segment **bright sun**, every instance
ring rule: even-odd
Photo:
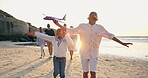
[[[80,50],[81,45],[80,38],[78,35],[77,40],[77,45],[76,43],[77,52],[81,51]]]

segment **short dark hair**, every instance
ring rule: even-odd
[[[47,26],[50,26],[50,24],[47,24]]]
[[[47,27],[50,27],[50,24],[47,24]]]

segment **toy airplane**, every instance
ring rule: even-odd
[[[50,16],[46,16],[44,13],[43,15],[47,17],[43,18],[45,20],[53,20],[63,23],[65,23],[60,20],[65,20],[66,18],[66,13],[65,15],[62,19]]]

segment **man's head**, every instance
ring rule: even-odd
[[[50,24],[47,24],[47,28],[50,28]]]
[[[56,34],[57,37],[63,37],[64,35],[64,31],[61,29],[57,29]]]
[[[88,18],[90,22],[91,21],[97,21],[98,20],[98,16],[97,13],[93,11],[93,12],[90,13]]]
[[[43,32],[43,31],[42,27],[39,27],[39,32]]]
[[[65,29],[67,26],[65,23],[64,25]]]
[[[73,28],[73,26],[70,26],[70,28]]]

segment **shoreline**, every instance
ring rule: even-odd
[[[36,46],[36,42],[11,42],[11,41],[0,41],[0,48],[40,48],[39,46]],[[148,61],[148,55],[147,56],[145,56],[146,58],[138,58],[138,57],[133,57],[133,56],[116,55],[116,54],[112,54],[108,52],[107,51],[109,51],[109,50],[106,50],[106,52],[103,53],[103,52],[100,52],[100,50],[99,50],[99,55],[103,55],[103,56],[113,56],[118,58],[123,58],[123,59],[132,59],[134,60],[137,59],[138,60]],[[47,48],[47,45],[45,45],[45,47],[44,47],[45,49],[49,49]],[[104,47],[102,50],[104,50],[104,48],[106,49],[106,48],[108,48],[108,47],[104,47],[104,46],[103,47]],[[117,47],[117,46],[114,46],[113,48]],[[79,54],[79,52],[75,52]],[[143,43],[140,43],[140,44],[143,44]],[[122,47],[119,47],[119,48],[122,48]],[[145,43],[146,44],[146,43]],[[102,47],[101,47],[102,48]],[[107,52],[107,53],[106,53]]]

